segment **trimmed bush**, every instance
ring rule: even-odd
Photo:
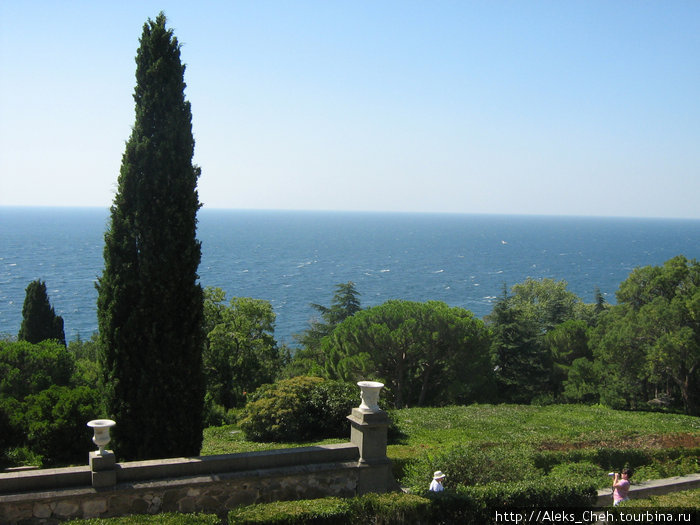
[[[608,471],[599,466],[594,464],[589,461],[581,461],[583,462],[563,463],[554,466],[547,476],[560,482],[565,483],[571,480],[587,480],[598,487],[610,486],[611,481],[607,474]]]
[[[534,479],[541,476],[541,472],[535,466],[532,454],[529,449],[516,449],[505,447],[496,447],[484,449],[462,445],[457,445],[443,452],[423,455],[406,465],[403,483],[417,493],[423,493],[427,491],[433,472],[440,469],[447,474],[447,486],[454,488],[460,485],[468,486],[484,484],[494,482],[513,482]]]
[[[584,484],[563,484],[559,481],[548,481],[539,480],[517,483],[494,483],[477,487],[462,487],[455,491],[450,490],[440,493],[429,493],[424,496],[403,493],[369,494],[346,500],[334,498],[258,504],[237,508],[228,514],[228,525],[295,524],[329,524],[333,525],[371,523],[378,525],[397,524],[458,523],[466,525],[480,525],[494,522],[495,511],[527,507],[534,508],[590,508],[595,499],[596,491],[592,486]]]
[[[432,504],[430,500],[420,496],[398,492],[382,494],[366,494],[360,497],[350,500],[351,506],[351,515],[354,521],[348,522],[353,524],[366,523],[372,523],[378,525],[390,524],[427,523],[433,522],[431,513],[432,509]]]
[[[335,437],[341,437],[348,438],[350,434],[350,424],[347,417],[355,406],[360,406],[360,391],[355,384],[338,381],[331,381],[327,380],[315,385],[311,391],[311,395],[308,404],[309,416],[314,419],[314,423],[317,428],[318,436],[326,438]]]
[[[333,437],[341,437],[349,435],[349,424],[346,419],[354,405],[359,404],[359,391],[351,386],[341,382],[327,381],[321,378],[301,376],[262,386],[253,393],[251,401],[245,406],[240,426],[248,439],[254,441],[294,442]]]
[[[257,504],[236,508],[228,513],[228,525],[252,525],[259,524],[290,525],[300,523],[306,523],[335,525],[339,523],[345,523],[350,517],[350,501],[338,498],[322,498],[324,499],[275,502],[263,504]]]
[[[277,502],[240,507],[229,512],[228,517],[228,525],[258,525],[267,524],[282,525],[309,524],[320,525],[357,524],[372,523],[377,525],[401,523],[420,523],[430,519],[431,500],[423,497],[401,493],[388,493],[386,494],[367,494],[356,498],[344,499],[330,497],[321,499]]]
[[[66,522],[66,525],[218,525],[222,522],[215,514],[198,514],[163,513],[155,515],[134,515],[121,517],[105,518],[97,518],[73,520]]]
[[[660,468],[657,473],[651,475],[650,479],[654,477],[665,477],[697,471],[700,454],[700,448],[647,449],[592,448],[563,451],[542,451],[535,453],[534,460],[535,466],[549,473],[557,465],[568,463],[575,463],[588,462],[597,465],[606,472],[615,470],[620,471],[625,465],[636,470],[635,478],[641,479],[637,475],[642,467],[656,465]],[[676,465],[666,470],[659,464],[665,464]]]

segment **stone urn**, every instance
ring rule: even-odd
[[[92,420],[87,423],[87,426],[93,428],[94,434],[92,440],[99,449],[97,454],[101,456],[104,454],[106,445],[111,441],[110,428],[116,425],[115,421],[108,419],[98,419],[96,420]]]
[[[367,412],[371,413],[380,412],[381,410],[378,405],[378,402],[380,391],[383,388],[384,384],[376,381],[361,381],[357,383],[361,390],[361,402],[359,409],[363,412]]]

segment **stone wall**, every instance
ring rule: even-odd
[[[0,524],[50,524],[73,518],[109,517],[122,515],[167,512],[208,512],[223,515],[235,506],[279,500],[307,499],[328,496],[351,497],[369,492],[385,492],[399,489],[391,474],[391,464],[386,455],[388,418],[384,412],[370,412],[354,409],[350,419],[352,427],[351,442],[340,444],[237,454],[116,463],[112,452],[90,454],[89,466],[0,473]]]
[[[642,498],[667,494],[674,492],[700,488],[700,474],[690,474],[690,475],[654,480],[638,483],[633,483],[630,487],[629,496],[631,499]],[[596,507],[603,507],[612,505],[612,488],[598,490],[598,497],[596,503]]]
[[[0,496],[0,523],[6,524],[29,523],[55,523],[72,518],[109,517],[133,514],[153,514],[163,512],[206,512],[224,514],[234,506],[263,502],[328,496],[353,497],[357,491],[359,474],[356,462],[342,463],[312,464],[300,466],[278,468],[147,481],[123,482],[110,489],[99,489],[84,487]]]

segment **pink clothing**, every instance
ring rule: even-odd
[[[630,481],[623,479],[619,479],[615,488],[614,486],[613,496],[614,504],[617,504],[621,501],[626,501],[628,498],[628,494],[630,486]]]

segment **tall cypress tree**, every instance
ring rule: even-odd
[[[56,315],[54,308],[50,305],[45,282],[38,280],[31,282],[27,287],[22,312],[23,318],[17,338],[34,344],[47,340],[53,339],[58,341],[65,346],[64,320],[61,316]]]
[[[98,319],[103,348],[101,360],[108,410],[117,422],[114,432],[116,454],[125,459],[159,458],[199,454],[202,440],[204,384],[201,366],[203,341],[203,291],[198,282],[197,270],[201,257],[201,246],[196,237],[196,214],[200,206],[196,186],[201,170],[192,163],[194,149],[190,103],[185,100],[184,66],[180,59],[180,46],[172,31],[166,28],[166,16],[161,12],[153,22],[150,18],[144,25],[136,58],[135,123],[123,156],[116,195],[111,210],[111,223],[105,235],[104,271],[98,282]]]

